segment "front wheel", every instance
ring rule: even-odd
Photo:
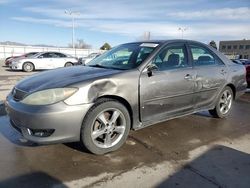
[[[23,71],[28,72],[32,72],[34,69],[34,65],[30,62],[25,62],[23,65]]]
[[[82,126],[81,135],[81,140],[84,146],[91,152],[95,154],[100,155],[116,150],[122,146],[126,140],[129,133],[131,121],[130,123],[130,116],[126,107],[117,101],[108,99],[105,99],[100,101],[92,107],[86,116]]]
[[[65,67],[73,66],[74,65],[70,62],[67,62],[65,65]]]
[[[208,111],[214,117],[218,118],[222,118],[226,117],[229,113],[231,109],[233,100],[233,93],[231,88],[227,86],[224,89],[221,93],[218,100],[216,105],[214,109]]]

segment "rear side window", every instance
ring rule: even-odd
[[[192,56],[194,66],[198,66],[215,65],[219,65],[223,64],[222,61],[211,52],[207,49],[203,47],[196,45],[190,45],[190,48]]]
[[[58,57],[62,57],[60,58],[67,57],[65,54],[59,53],[53,53]]]
[[[49,58],[53,57],[51,53],[43,53],[45,54],[42,54],[39,56],[45,58]]]

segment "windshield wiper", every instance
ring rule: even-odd
[[[92,67],[96,67],[101,68],[110,69],[123,70],[127,70],[122,68],[116,67],[111,67],[113,66],[109,67],[98,64],[93,64],[95,65],[88,65],[86,66]]]
[[[86,66],[93,67],[104,68],[108,68],[110,67],[106,67],[99,64],[95,64],[93,65],[88,65]]]

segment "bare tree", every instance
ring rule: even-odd
[[[211,41],[210,41],[209,45],[216,49],[217,51],[217,46],[215,41],[213,40]]]
[[[90,46],[89,44],[85,43],[83,39],[77,39],[77,42],[75,44],[75,48],[80,49],[87,49],[91,48],[91,44]],[[72,48],[72,44],[68,44],[68,47]]]

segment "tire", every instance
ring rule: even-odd
[[[131,122],[130,116],[128,111],[124,105],[115,100],[107,99],[101,99],[91,108],[85,117],[82,125],[81,132],[81,141],[85,148],[89,150],[93,154],[101,155],[116,150],[122,146],[126,140],[130,130]]]
[[[33,63],[29,62],[25,62],[23,65],[23,71],[27,72],[31,72],[34,71],[35,68],[34,67]]]
[[[67,64],[66,62],[64,66],[66,67],[73,66],[73,63],[69,62],[67,62]]]
[[[213,117],[218,118],[223,118],[227,116],[230,112],[232,106],[233,98],[233,92],[231,88],[227,86],[226,86],[220,94],[216,104],[215,108],[211,110],[209,110],[209,112]]]

